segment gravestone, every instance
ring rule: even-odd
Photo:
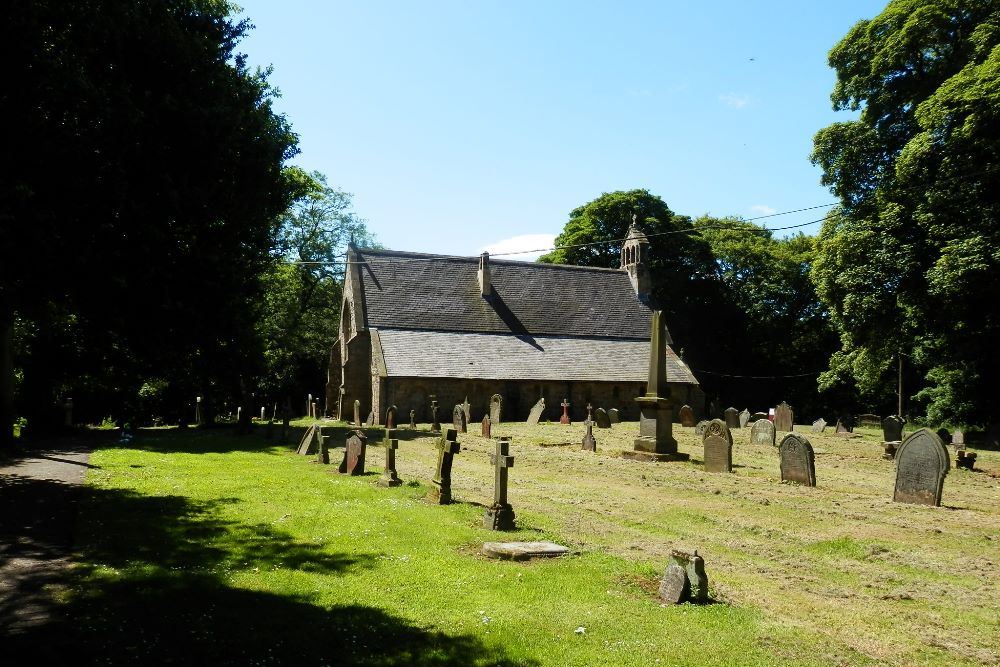
[[[453,410],[453,427],[457,433],[467,433],[467,427],[466,416],[463,405],[459,404],[456,404]]]
[[[560,424],[565,425],[571,424],[570,415],[569,417],[568,410],[570,404],[568,400],[564,398],[564,401],[560,404],[563,409],[563,412],[560,418]]]
[[[959,429],[955,429],[951,435],[951,444],[955,446],[959,449],[964,448],[965,443],[964,436],[964,432]]]
[[[608,429],[612,427],[610,419],[606,411],[602,408],[597,408],[594,412],[595,416],[596,426],[599,428],[604,428]]]
[[[789,432],[793,430],[794,420],[793,409],[785,402],[783,402],[775,408],[774,423],[776,431],[782,431]]]
[[[768,419],[768,414],[763,412],[758,411],[752,414],[751,415],[748,423],[752,423],[760,420],[761,419]]]
[[[884,449],[883,458],[889,460],[893,460],[898,450],[898,448],[901,443],[900,441],[888,441],[884,443]]]
[[[695,427],[695,434],[700,438],[704,438],[705,431],[707,426],[709,422],[707,420],[699,421]]]
[[[374,411],[370,411],[367,417],[366,422],[366,426],[371,427],[375,425],[375,415]]]
[[[385,459],[383,472],[379,480],[378,485],[384,487],[392,487],[399,486],[403,483],[398,476],[395,466],[395,454],[398,447],[398,442],[396,430],[392,428],[386,428],[383,443],[382,442],[385,452]]]
[[[730,432],[725,422],[719,419],[715,419],[707,423],[703,442],[704,450],[703,460],[706,472],[717,473],[728,473],[732,471],[732,441]]]
[[[621,420],[620,415],[620,411],[616,408],[612,408],[608,410],[608,416],[611,424],[620,423]]]
[[[416,411],[411,408],[409,415],[410,416],[409,427],[411,429],[416,429],[416,424],[415,420],[416,416]]]
[[[461,452],[461,447],[457,440],[457,432],[453,429],[448,429],[442,435],[436,446],[438,450],[438,455],[435,478],[431,481],[435,486],[434,497],[438,504],[448,504],[452,503],[451,482],[451,473],[454,456]]]
[[[195,422],[197,426],[203,426],[202,396],[196,396],[195,413]]]
[[[397,409],[395,405],[391,405],[386,411],[385,426],[386,429],[395,429],[396,425],[396,417]]]
[[[488,557],[493,558],[515,560],[525,560],[533,558],[541,558],[562,556],[569,552],[569,548],[550,542],[488,542],[483,545],[483,554]]]
[[[812,427],[812,433],[823,433],[827,424],[824,418],[820,418],[813,422]]]
[[[713,400],[714,401],[710,401],[708,409],[708,416],[712,419],[717,419],[722,417],[721,409],[717,401]]]
[[[956,463],[955,461],[956,468],[961,468],[970,470],[974,470],[975,464],[977,457],[977,453],[969,452],[963,448],[958,450],[956,453]]]
[[[498,394],[494,394],[490,400],[489,416],[492,424],[501,424],[501,419],[502,397]]]
[[[297,455],[308,455],[316,452],[315,443],[315,436],[316,426],[314,425],[308,427],[302,437],[296,451]]]
[[[893,442],[898,443],[902,441],[903,435],[904,422],[899,416],[891,415],[882,420],[883,442]]]
[[[790,433],[783,438],[779,447],[780,461],[780,468],[782,481],[788,481],[810,486],[816,486],[814,451],[808,440],[804,437],[794,433]]]
[[[465,417],[465,421],[468,425],[471,421],[471,405],[468,400],[467,395],[463,402],[464,403],[460,404],[463,410]]]
[[[481,436],[484,438],[491,438],[491,422],[490,415],[486,414],[484,417],[481,424]]]
[[[678,418],[681,425],[685,427],[691,427],[695,425],[695,418],[693,410],[690,405],[683,405],[678,412]]]
[[[355,399],[354,404],[354,425],[358,428],[362,427],[361,415],[360,400]]]
[[[740,428],[745,428],[749,422],[751,414],[746,408],[739,413],[739,424]]]
[[[733,429],[740,427],[739,416],[739,412],[733,407],[728,407],[723,414],[723,418],[728,428]]]
[[[939,428],[936,433],[943,443],[947,444],[950,443],[951,434],[947,429],[943,428]]]
[[[363,475],[365,471],[365,462],[367,438],[363,431],[359,430],[355,430],[347,438],[343,460],[338,469],[341,474],[347,474],[353,476]]]
[[[527,421],[527,424],[532,425],[537,425],[545,408],[545,403],[544,398],[540,398],[538,402],[531,408]]]
[[[684,568],[674,563],[669,563],[662,577],[658,591],[658,596],[661,602],[665,604],[678,604],[686,600],[687,578]]]
[[[838,434],[852,433],[855,425],[854,418],[848,414],[847,416],[838,417],[838,419],[835,431]]]
[[[692,554],[672,549],[669,563],[660,584],[659,595],[661,602],[668,604],[676,604],[689,601],[699,603],[708,602],[708,579],[705,572],[703,559],[696,551]]]
[[[491,457],[491,463],[494,467],[495,473],[495,488],[493,504],[486,511],[484,518],[484,528],[492,530],[513,530],[515,526],[515,514],[507,498],[509,469],[514,465],[514,457],[509,455],[509,439],[501,438],[495,445],[495,452]]]
[[[585,451],[596,451],[596,440],[593,434],[593,424],[592,420],[588,418],[585,422],[586,432],[582,442],[582,449]]]
[[[864,414],[858,415],[856,423],[861,426],[878,428],[882,421],[880,416],[868,413]]]
[[[752,444],[774,446],[776,443],[776,433],[773,423],[766,418],[755,421],[751,429],[750,439]]]
[[[317,428],[315,439],[317,443],[317,462],[324,465],[328,465],[330,462],[328,447],[328,442],[329,436],[323,435],[322,428]]]
[[[921,429],[910,435],[903,441],[896,454],[897,472],[893,500],[899,502],[936,506],[940,506],[944,479],[950,468],[950,462],[947,448],[938,436],[928,429]]]
[[[437,400],[436,401],[432,395],[431,400],[431,411],[432,423],[431,428],[432,432],[437,433],[441,432],[441,426],[438,413],[439,408]]]

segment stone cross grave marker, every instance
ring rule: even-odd
[[[883,442],[901,442],[903,433],[904,421],[897,416],[891,415],[882,420]]]
[[[944,479],[950,468],[950,462],[947,448],[938,436],[928,429],[921,429],[910,435],[903,441],[896,454],[897,471],[893,501],[936,506],[940,506]]]
[[[774,424],[777,431],[782,431],[789,432],[793,430],[794,418],[792,408],[784,401],[775,408]]]
[[[490,400],[490,406],[489,415],[492,423],[497,424],[501,423],[502,397],[498,394],[494,394]]]
[[[491,458],[491,462],[495,470],[495,485],[493,505],[487,509],[484,518],[484,527],[491,530],[513,530],[515,526],[515,514],[507,498],[509,469],[514,465],[514,457],[509,455],[510,440],[502,437],[495,445],[496,449]]]
[[[733,407],[729,407],[724,412],[724,420],[728,428],[733,429],[740,427],[739,418],[739,412]]]
[[[365,470],[365,462],[367,438],[363,431],[359,430],[354,430],[347,438],[343,460],[338,469],[338,473],[354,476],[359,476],[364,474]]]
[[[451,480],[451,474],[454,456],[461,452],[461,447],[457,440],[457,430],[448,428],[442,435],[436,446],[438,454],[435,478],[432,481],[436,488],[434,495],[438,504],[448,504],[452,503]]]
[[[545,408],[545,402],[544,398],[540,398],[538,402],[531,408],[527,421],[527,424],[532,425],[537,425]]]
[[[416,416],[416,411],[413,409],[411,409],[409,414],[410,420],[408,425],[410,429],[416,429],[416,424],[415,420]]]
[[[462,404],[460,404],[464,413],[465,419],[465,423],[468,424],[471,422],[471,405],[468,400],[467,395]]]
[[[582,450],[587,451],[596,451],[596,440],[593,434],[593,421],[589,418],[585,421],[586,431],[582,441]]]
[[[329,436],[323,435],[323,428],[317,428],[315,438],[317,445],[317,462],[324,465],[328,465],[330,462],[328,444]]]
[[[437,433],[441,431],[441,425],[439,420],[438,411],[438,403],[432,395],[431,406],[432,426],[431,431]]]
[[[776,443],[776,434],[774,426],[771,421],[765,418],[755,421],[751,429],[750,439],[752,444],[774,446]]]
[[[391,487],[400,486],[402,482],[397,473],[395,465],[395,454],[398,447],[397,431],[393,428],[386,428],[382,445],[385,451],[385,460],[383,472],[377,484],[383,487]]]
[[[460,404],[456,404],[453,410],[453,426],[457,433],[467,433],[467,426],[466,415],[463,406]]]
[[[612,408],[608,410],[608,415],[609,419],[612,424],[619,423],[621,422],[620,415],[620,411],[616,408]]]
[[[681,425],[685,427],[691,427],[695,425],[695,418],[693,410],[690,405],[684,405],[679,409],[678,418]]]
[[[827,424],[824,418],[819,418],[812,423],[811,429],[813,433],[823,433]]]
[[[360,428],[362,425],[361,416],[360,401],[356,399],[354,402],[354,426]]]
[[[598,428],[610,428],[612,427],[610,419],[606,411],[602,408],[597,408],[594,412],[595,416],[596,424]]]
[[[491,420],[488,414],[483,417],[481,425],[481,436],[484,438],[491,438]]]
[[[396,417],[397,409],[395,405],[391,405],[386,411],[385,426],[386,429],[396,429]]]
[[[731,434],[725,422],[719,419],[713,419],[706,427],[703,443],[704,447],[704,454],[703,458],[706,472],[719,473],[728,473],[732,471],[732,443]]]
[[[667,604],[676,604],[687,601],[702,603],[708,601],[708,579],[705,572],[703,559],[696,551],[692,554],[676,550],[672,550],[669,563],[661,580],[659,591],[660,600]]]
[[[749,422],[751,414],[746,408],[739,413],[739,424],[740,428],[745,428]]]
[[[816,486],[814,450],[808,440],[803,436],[794,433],[790,433],[783,438],[779,447],[780,459],[780,468],[782,481],[789,481],[808,486]]]
[[[568,410],[570,404],[569,400],[564,398],[563,402],[560,404],[563,409],[563,412],[560,418],[560,424],[565,425],[571,424],[570,415],[569,417]]]

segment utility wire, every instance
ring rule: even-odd
[[[692,368],[691,371],[695,373],[700,373],[730,378],[753,379],[780,379],[804,377],[812,377],[827,371],[826,370],[809,373],[805,373],[785,375],[740,375],[695,369]]]

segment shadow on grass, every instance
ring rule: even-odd
[[[229,571],[281,569],[345,576],[374,564],[374,554],[333,554],[268,525],[227,521],[220,517],[219,505],[237,502],[234,498],[200,502],[177,496],[145,496],[128,491],[76,486],[48,480],[17,478],[0,482],[0,505],[5,508],[0,526],[0,645],[9,664],[78,665],[406,665],[454,667],[461,665],[519,665],[472,636],[454,636],[415,626],[377,608],[356,604],[325,608],[312,604],[308,594],[284,595],[236,588],[229,584]],[[76,526],[77,507],[82,507],[86,523]],[[76,567],[65,567],[66,556],[72,552]]]

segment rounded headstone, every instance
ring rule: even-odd
[[[752,425],[750,437],[752,444],[775,446],[776,435],[773,423],[766,419],[759,419]]]
[[[687,578],[685,569],[677,564],[671,564],[666,569],[660,583],[659,592],[659,597],[662,602],[668,604],[677,604],[683,601],[685,597],[685,589],[687,585]]]

